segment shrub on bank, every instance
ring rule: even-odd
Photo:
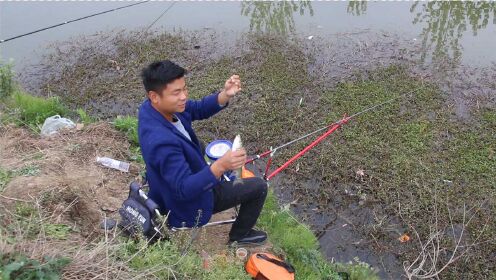
[[[66,258],[52,258],[46,257],[43,262],[35,259],[31,259],[21,254],[12,255],[8,254],[0,254],[0,275],[2,280],[21,279],[27,280],[44,279],[51,280],[60,279],[59,275],[62,268],[68,264],[70,260]]]
[[[0,60],[0,100],[5,98],[9,96],[13,93],[15,84],[13,80],[14,72],[13,74],[12,68],[12,64],[8,63],[4,63]]]
[[[14,75],[11,64],[0,64],[0,99],[6,112],[4,118],[19,125],[25,125],[38,132],[39,128],[43,123],[46,118],[55,115],[62,115],[68,112],[66,108],[62,105],[57,97],[53,97],[47,99],[30,95],[27,93],[23,92],[13,79]]]
[[[114,127],[118,130],[124,132],[128,138],[129,142],[134,146],[139,146],[138,134],[138,130],[137,125],[138,127],[138,121],[136,117],[128,116],[124,116],[126,117],[117,117],[114,121]]]
[[[11,111],[21,123],[33,127],[37,127],[43,124],[44,120],[49,117],[55,115],[63,115],[68,112],[60,102],[58,98],[54,97],[46,99],[30,95],[20,91],[18,91],[13,94],[11,102],[8,103],[8,107],[12,110]]]

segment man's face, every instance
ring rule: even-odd
[[[149,97],[154,107],[158,109],[162,113],[169,114],[173,114],[177,112],[183,112],[185,109],[186,103],[188,96],[188,92],[185,79],[184,77],[175,80],[167,84],[166,87],[162,89],[161,95],[153,91],[149,92]]]

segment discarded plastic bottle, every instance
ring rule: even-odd
[[[119,161],[111,158],[105,157],[97,157],[96,161],[101,164],[107,167],[119,170],[124,172],[128,172],[129,170],[130,164],[126,162]]]

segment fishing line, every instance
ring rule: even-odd
[[[257,155],[245,162],[245,164],[254,162],[254,161],[263,157],[270,156],[263,174],[264,179],[268,181],[287,167],[321,142],[350,120],[360,115],[390,103],[394,101],[416,92],[426,87],[422,82],[422,85],[411,91],[399,95],[382,102],[369,107],[350,116],[344,115],[342,119],[324,127],[318,129],[300,137],[274,148],[272,148],[265,152]],[[268,173],[272,159],[276,151],[279,149],[306,138],[327,128],[327,131],[288,160],[274,171],[269,174]]]
[[[152,22],[145,30],[145,32],[149,30],[160,18],[168,12],[171,7],[172,9],[172,6],[177,2],[173,1],[169,7],[165,9],[163,13]]]
[[[78,21],[96,16],[111,12],[130,7],[145,3],[150,1],[151,0],[146,0],[144,1],[112,9],[97,13],[82,17],[57,24],[43,28],[33,31],[2,40],[0,40],[0,44],[9,41],[26,36],[33,34],[50,29],[60,26]]]
[[[248,160],[247,163],[252,162],[260,158],[274,153],[279,149],[283,148],[297,142],[307,138],[315,134],[331,127],[335,125],[341,124],[343,123],[343,119],[325,126],[318,129],[302,136],[296,139],[290,141],[267,151],[261,154],[257,155],[252,159]],[[408,95],[416,92],[426,87],[426,85],[423,85],[413,90],[399,95],[383,102],[367,108],[352,115],[345,118],[347,120],[354,118],[360,115],[392,102],[396,100],[404,97]]]
[[[141,40],[145,38],[146,35],[147,37],[147,33],[151,27],[161,19],[173,6],[176,2],[174,1],[155,19],[155,20],[145,28],[143,32],[142,31],[140,35],[138,35],[138,40]],[[143,48],[143,44],[140,44],[139,47],[139,53],[141,54]]]

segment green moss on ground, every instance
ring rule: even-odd
[[[6,169],[0,167],[0,193],[2,192],[9,182],[11,180],[12,176],[12,172],[8,170],[4,170]]]

